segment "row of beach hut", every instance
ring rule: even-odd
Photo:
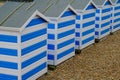
[[[46,67],[49,65],[56,66],[63,62],[64,61],[74,56],[75,56],[75,50],[77,54],[78,53],[84,48],[85,48],[90,45],[95,43],[95,40],[99,41],[102,38],[120,29],[120,0],[35,0],[27,2],[25,1],[19,1],[9,0],[1,7],[0,8],[0,80],[34,80],[46,73],[47,73],[48,68]]]

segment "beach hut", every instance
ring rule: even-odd
[[[43,15],[35,8],[31,8],[38,2],[17,2],[13,2],[9,1],[11,2],[6,2],[0,9],[0,50],[0,80],[34,80],[36,79],[47,72],[47,28],[49,20]],[[35,0],[37,1],[39,0]]]
[[[97,5],[98,9],[96,11],[96,23],[95,36],[97,42],[102,38],[109,34],[110,34],[111,21],[111,17],[112,11],[111,10],[112,4],[110,0],[93,0],[96,5]]]
[[[75,48],[77,53],[79,53],[81,49],[82,49],[94,43],[95,39],[94,35],[95,33],[95,18],[96,6],[93,2],[92,0],[71,0],[70,5],[71,3],[71,5],[77,12],[79,14],[76,18],[76,46]]]
[[[120,29],[120,0],[111,0],[112,4],[112,17],[111,18],[112,22],[111,27],[111,31],[112,33]]]
[[[75,25],[76,13],[74,9],[69,5],[69,0],[56,0],[56,1],[52,6],[50,5],[49,4],[47,8],[46,6],[46,8],[43,12],[43,14],[51,20],[51,23],[49,23],[48,28],[48,64],[55,67],[56,66],[66,60],[74,56],[75,54]]]

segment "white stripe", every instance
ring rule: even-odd
[[[72,43],[62,48],[58,49],[58,50],[57,53],[58,51],[57,55],[73,47],[75,47],[75,43]]]
[[[101,25],[107,22],[110,22],[110,17],[109,19],[103,20],[101,21]],[[109,25],[110,25],[110,24],[109,23]]]
[[[93,28],[95,28],[95,24],[92,25],[88,27],[82,28],[82,31],[80,32],[84,32]]]
[[[94,36],[95,33],[93,32],[85,36],[82,36],[82,40],[80,41],[82,41],[90,37]]]
[[[54,55],[57,53],[56,50],[47,50],[49,54]]]
[[[59,23],[68,21],[72,20],[76,18],[75,15],[70,15],[72,16],[63,17],[59,19]]]
[[[54,60],[48,60],[48,65],[55,65],[55,64]]]
[[[101,27],[101,31],[105,30],[111,27],[110,26],[109,24],[108,26],[106,26],[102,28]]]
[[[54,29],[47,29],[48,34],[56,34],[58,32]]]
[[[0,34],[11,36],[18,36],[19,33],[18,32],[6,31],[0,30]]]
[[[94,42],[94,40],[91,40],[91,41],[83,45],[82,45],[80,49],[86,48],[88,46],[93,44]]]
[[[95,12],[96,9],[92,9],[88,10],[85,10],[84,15],[87,14]]]
[[[44,24],[34,25],[36,26],[26,28],[22,33],[22,35],[23,35],[34,32],[40,30],[45,29],[43,28],[47,28],[47,23],[42,23]]]
[[[95,17],[90,17],[92,18],[84,19],[82,21],[83,24],[91,21],[95,20]]]
[[[65,61],[74,56],[75,56],[75,52],[73,52],[63,57],[58,60],[57,59],[57,64],[56,65],[60,64],[61,62]]]
[[[72,34],[70,35],[57,40],[57,44],[58,44],[71,39],[74,38],[75,38],[75,34]]]
[[[21,48],[23,49],[30,46],[42,41],[47,39],[47,34],[44,34],[44,35],[31,39],[22,43],[21,45],[22,47]]]
[[[9,75],[18,76],[19,74],[18,75],[18,70],[11,69],[1,68],[0,69],[0,73]]]
[[[39,72],[35,74],[26,80],[35,80],[44,74],[47,73],[47,68],[45,68]]]
[[[11,62],[18,63],[18,57],[10,56],[4,55],[0,55],[0,61],[4,61]]]
[[[34,69],[39,66],[45,62],[47,62],[47,57],[45,57],[36,62],[30,65],[23,69],[22,70],[22,74],[24,74]]]
[[[45,46],[41,48],[33,51],[28,54],[27,54],[23,56],[22,57],[21,62],[23,62],[34,57],[35,56],[45,51],[47,51],[47,46]]]
[[[55,40],[51,40],[49,39],[48,38],[47,43],[51,44],[55,44],[56,46],[56,44]]]
[[[58,34],[69,31],[70,30],[75,29],[75,24],[71,25],[68,26],[57,30],[57,34]]]
[[[0,42],[0,48],[4,48],[13,49],[17,49],[18,48],[18,44],[16,43],[4,42]]]

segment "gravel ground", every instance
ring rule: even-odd
[[[120,31],[118,31],[113,34],[115,35],[110,35],[101,40],[100,42],[90,46],[84,49],[81,54],[78,54],[74,57],[68,60],[57,66],[57,68],[53,71],[51,71],[49,70],[47,75],[45,75],[41,76],[38,80],[120,80]]]

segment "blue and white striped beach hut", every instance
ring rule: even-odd
[[[29,9],[33,7],[30,5],[36,4],[33,2],[26,2],[28,3],[22,2],[11,2],[7,1],[0,9],[0,49],[0,80],[34,80],[36,79],[47,72],[47,30],[48,22],[49,20],[36,9]]]
[[[51,22],[48,26],[48,64],[51,65],[56,66],[62,62],[74,56],[75,54],[75,23],[76,13],[74,9],[69,5],[67,4],[69,4],[69,0],[56,0],[56,2],[51,6],[46,7],[45,11],[43,13],[46,17],[50,17],[48,18],[52,21]]]
[[[96,23],[95,36],[96,40],[98,40],[98,41],[102,38],[109,34],[110,34],[111,21],[111,17],[112,11],[111,10],[112,4],[110,0],[93,0],[96,5],[97,5],[98,9],[96,11]]]
[[[95,37],[94,38],[95,34],[94,36],[95,32],[95,18],[96,6],[93,2],[92,0],[71,0],[70,5],[71,3],[71,5],[77,12],[79,14],[76,18],[76,49],[80,50],[94,43]]]
[[[111,28],[111,32],[114,32],[120,29],[120,0],[111,0],[112,4],[112,19],[111,17],[112,21],[111,27],[112,26]]]

